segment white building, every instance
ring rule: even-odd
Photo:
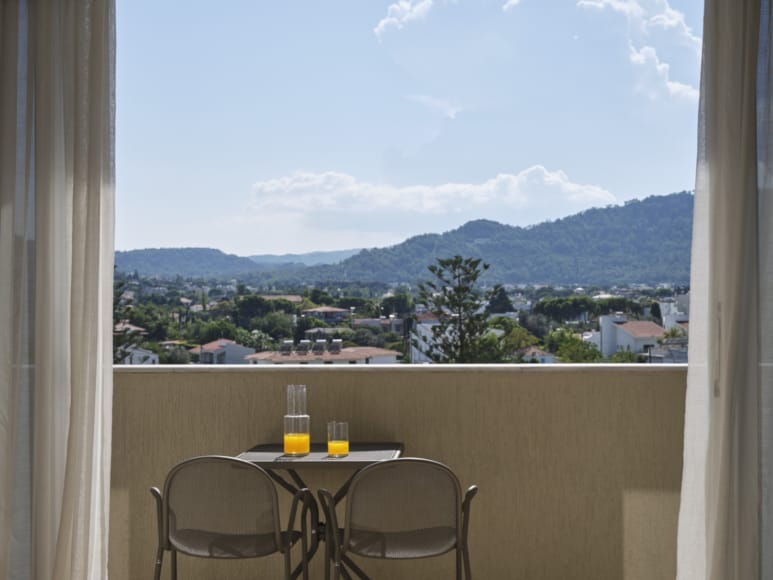
[[[130,346],[125,349],[126,355],[121,364],[132,365],[155,365],[159,364],[159,355],[149,350],[134,346]]]
[[[219,339],[190,350],[191,354],[199,355],[199,364],[249,364],[245,359],[246,356],[255,352],[255,350],[237,343],[229,339]]]
[[[530,347],[525,350],[522,356],[524,362],[527,363],[535,361],[540,364],[555,364],[555,356],[551,353],[545,351],[535,347]]]
[[[651,321],[630,321],[623,315],[619,313],[613,315],[599,317],[601,340],[600,350],[603,356],[608,358],[618,351],[629,351],[638,354],[647,354],[650,349],[656,346],[665,333],[665,329]]]
[[[679,301],[659,302],[659,305],[663,327],[667,330],[676,327],[683,329],[685,324],[689,322],[689,316],[684,307],[684,303]]]
[[[434,340],[433,335],[432,328],[438,324],[437,316],[425,310],[417,314],[415,323],[410,340],[410,362],[413,364],[421,364],[435,362],[426,353],[432,351],[432,345]]]

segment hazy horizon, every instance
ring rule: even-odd
[[[167,249],[210,249],[219,250],[226,254],[242,257],[264,256],[277,257],[292,255],[305,255],[317,253],[333,253],[358,252],[364,249],[379,249],[398,245],[413,237],[429,234],[437,234],[441,235],[458,229],[470,222],[484,220],[514,227],[529,228],[557,220],[548,220],[523,226],[515,226],[496,220],[490,220],[486,218],[476,218],[461,223],[444,231],[427,231],[414,233],[395,243],[384,246],[369,246],[353,247],[329,250],[310,250],[306,252],[284,252],[280,253],[262,252],[249,252],[245,254],[240,254],[226,251],[221,248],[210,246],[164,246],[129,248],[125,249],[116,248],[116,251],[128,252],[133,251]],[[683,190],[661,195],[645,196],[649,197],[663,197],[686,192],[692,194],[694,190]],[[567,218],[582,212],[577,212],[557,219]],[[609,205],[620,206],[627,202]],[[593,206],[597,208],[609,207],[608,206]]]

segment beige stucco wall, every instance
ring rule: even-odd
[[[110,580],[148,578],[152,572],[156,544],[155,511],[148,487],[161,484],[168,469],[183,458],[204,454],[236,454],[259,442],[280,441],[285,384],[308,384],[313,441],[324,441],[324,422],[333,417],[349,420],[352,440],[393,440],[405,442],[407,456],[429,457],[446,463],[457,473],[464,487],[474,483],[481,489],[473,504],[470,547],[475,578],[654,580],[674,578],[686,371],[684,366],[611,365],[407,366],[371,367],[115,367],[110,559]],[[280,577],[280,557],[242,562],[212,562],[180,557],[180,573],[185,579]],[[415,562],[363,562],[373,578],[452,578],[453,556]],[[337,487],[343,474],[314,472],[306,479],[312,487]],[[318,555],[312,578],[323,578]]]

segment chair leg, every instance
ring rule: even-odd
[[[291,580],[291,561],[290,554],[291,546],[288,542],[283,555],[284,559],[285,577],[286,580]]]
[[[303,578],[305,580],[309,580],[309,571],[308,573],[309,565],[308,551],[307,530],[307,526],[302,524],[301,551],[301,562]]]
[[[462,549],[462,554],[464,563],[465,575],[465,580],[472,580],[471,568],[469,550],[469,548],[466,544]]]
[[[160,580],[163,558],[164,551],[163,547],[159,547],[157,551],[157,555],[156,559],[154,575],[154,580]]]
[[[325,562],[324,564],[325,568],[325,580],[330,580],[330,571],[331,561],[334,556],[334,552],[333,539],[331,535],[330,528],[330,524],[327,524],[325,528],[325,550],[324,548]]]
[[[456,568],[456,580],[462,580],[462,549],[457,545],[455,552]]]
[[[171,554],[171,580],[177,580],[177,551],[172,549]]]

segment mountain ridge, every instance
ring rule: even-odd
[[[364,249],[335,264],[305,266],[297,263],[256,262],[251,259],[222,253],[222,260],[197,265],[190,249],[168,249],[171,260],[162,265],[164,249],[116,252],[117,270],[148,275],[181,275],[187,277],[227,276],[243,276],[255,283],[273,282],[293,285],[358,282],[413,283],[428,278],[427,266],[439,258],[459,255],[482,259],[491,265],[482,280],[487,283],[574,284],[689,283],[693,193],[683,192],[628,201],[621,205],[589,209],[574,215],[525,227],[513,226],[486,219],[471,220],[452,230],[442,233],[426,233],[413,236],[398,244],[383,248]],[[207,249],[210,253],[200,256],[214,260],[219,250]],[[149,252],[147,263],[142,264],[143,252]]]

